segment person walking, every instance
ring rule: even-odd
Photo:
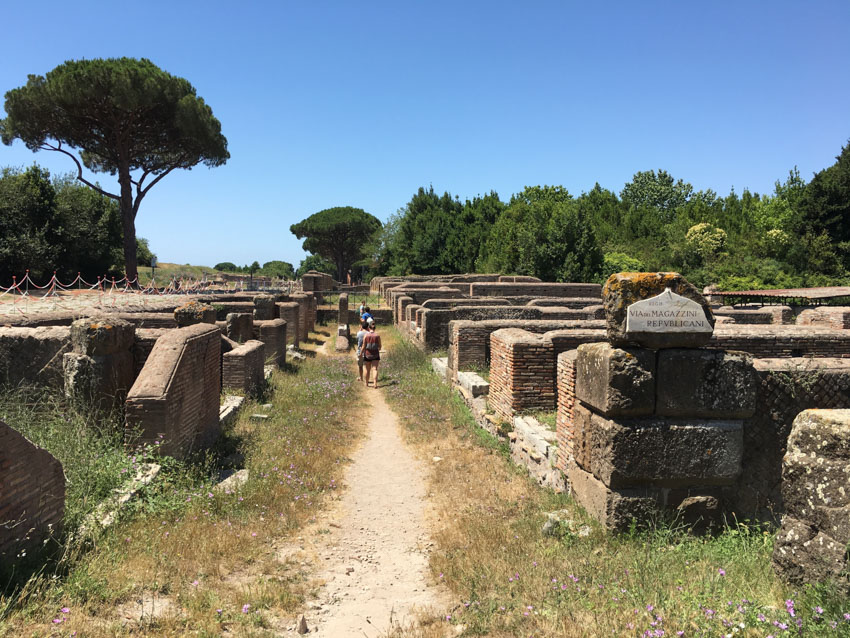
[[[374,378],[374,387],[378,388],[378,371],[380,359],[381,339],[376,331],[374,319],[370,317],[366,322],[367,326],[367,333],[363,339],[363,355],[365,368],[366,386],[369,387],[370,383],[371,370],[374,366],[375,373]]]
[[[360,322],[360,329],[356,335],[356,341],[357,345],[356,349],[359,377],[361,383],[364,381],[363,374],[364,365],[363,344],[364,337],[368,334],[367,323],[365,320]]]

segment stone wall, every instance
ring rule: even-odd
[[[179,458],[200,447],[210,444],[219,434],[219,417],[221,333],[214,325],[197,324],[189,327],[168,331],[157,340],[143,368],[129,392],[125,405],[126,422],[125,435],[130,442],[153,443],[162,434],[161,453]]]
[[[224,329],[224,334],[230,339],[238,343],[244,342],[253,338],[254,330],[254,317],[252,313],[237,313],[228,313],[225,320]]]
[[[265,345],[265,354],[266,360],[277,367],[281,367],[285,364],[286,358],[287,336],[287,325],[285,321],[281,319],[266,321],[254,321],[254,327],[255,337]]]
[[[115,316],[132,324],[137,328],[156,329],[170,329],[178,327],[173,312],[168,313],[162,312],[126,312],[124,313],[117,313]]]
[[[69,333],[73,351],[63,354],[64,388],[66,397],[89,406],[110,410],[122,404],[135,379],[134,364],[135,326],[114,316],[101,316],[74,320]]]
[[[249,298],[247,298],[243,301],[214,301],[211,305],[216,309],[216,320],[225,320],[228,313],[244,313],[253,314],[254,306],[253,301]]]
[[[299,342],[305,341],[307,338],[309,322],[309,315],[311,310],[312,298],[302,293],[294,293],[290,295],[290,301],[298,303],[299,307],[298,324],[298,338]]]
[[[850,410],[819,410],[802,411],[794,420],[782,469],[782,491],[787,510],[774,544],[773,563],[779,575],[786,581],[797,586],[807,583],[815,584],[832,581],[845,593],[850,593],[850,494],[847,488],[850,463]]]
[[[597,300],[601,299],[602,287],[598,284],[580,283],[476,283],[470,284],[469,296],[491,296],[508,297],[524,295],[533,295],[537,297],[576,297],[593,298]]]
[[[733,508],[740,518],[752,518],[771,523],[778,523],[785,509],[781,490],[781,476],[782,460],[786,452],[786,444],[795,417],[804,410],[812,408],[850,408],[850,359],[813,358],[787,358],[783,359],[755,359],[754,366],[758,378],[755,414],[744,422],[744,454],[742,472],[732,498]]]
[[[0,327],[0,385],[18,385],[22,383],[36,383],[60,389],[64,385],[63,354],[71,350],[70,327]]]
[[[65,506],[65,477],[61,463],[46,451],[33,444],[22,435],[0,420],[0,514],[0,563],[11,569],[15,562],[18,552],[25,549],[33,549],[41,545],[43,539],[52,534],[60,535]]]
[[[251,394],[257,394],[264,385],[265,346],[262,342],[254,340],[249,341],[223,354],[221,371],[222,387]]]
[[[731,323],[740,324],[779,324],[794,324],[794,313],[791,307],[785,306],[767,306],[756,308],[736,308],[728,306],[724,306],[713,310],[716,317],[726,317]]]
[[[782,357],[850,357],[850,331],[835,330],[819,326],[777,325],[725,325],[717,327],[709,345],[716,348],[745,351],[759,358]]]

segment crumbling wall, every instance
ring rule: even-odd
[[[179,458],[200,447],[210,444],[219,434],[219,413],[221,333],[214,325],[197,324],[169,331],[157,340],[141,372],[129,392],[125,405],[126,422],[125,435],[129,442],[152,443],[162,436],[161,453]]]
[[[491,336],[491,345],[492,357],[490,371],[490,385],[488,405],[499,420],[510,422],[516,412],[535,409],[552,409],[555,403],[555,359],[551,340],[519,329],[508,328],[495,331]]]
[[[821,307],[819,308],[803,310],[796,318],[796,324],[802,326],[815,326],[826,327],[838,330],[846,330],[850,329],[850,307]]]
[[[68,326],[60,327],[6,327],[0,328],[0,385],[18,385],[24,383],[36,383],[60,389],[64,385],[63,354],[71,350],[70,330]]]
[[[66,481],[61,463],[49,453],[34,444],[4,422],[0,421],[0,510],[0,563],[11,567],[20,551],[38,547],[47,536],[60,534],[65,507],[65,491]]]
[[[774,545],[773,564],[780,577],[794,585],[823,583],[831,580],[846,593],[850,591],[850,492],[847,488],[850,463],[850,410],[818,410],[802,411],[794,421],[788,441],[788,450],[783,460],[782,479],[782,492],[787,509]]]

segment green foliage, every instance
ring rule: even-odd
[[[239,267],[234,264],[235,263],[229,262],[222,262],[215,265],[214,269],[218,271],[229,272],[234,272],[234,273],[239,271]]]
[[[153,259],[156,255],[150,250],[148,241],[146,238],[136,237],[138,265],[150,267]]]
[[[727,240],[727,234],[723,229],[717,228],[708,223],[704,222],[695,225],[688,229],[685,239],[689,251],[703,260],[708,260],[713,258],[725,248]]]
[[[5,285],[13,275],[20,277],[27,268],[36,281],[46,281],[55,270],[60,278],[66,281],[75,278],[78,271],[89,278],[111,272],[122,243],[122,235],[117,203],[112,200],[77,182],[70,176],[62,176],[51,181],[49,173],[36,165],[24,171],[4,169],[0,173],[0,281]]]
[[[621,252],[611,252],[604,255],[602,274],[602,280],[606,280],[613,274],[621,272],[641,272],[646,269],[641,261]]]
[[[337,207],[323,210],[290,227],[291,232],[299,239],[305,239],[303,246],[304,250],[323,257],[335,265],[329,273],[334,273],[339,281],[345,281],[345,274],[355,263],[366,255],[367,247],[381,227],[380,220],[359,208],[347,207]]]
[[[295,278],[299,278],[308,271],[313,270],[330,274],[334,272],[335,270],[334,264],[319,255],[309,255],[304,259],[302,260],[295,274]]]
[[[187,80],[168,74],[146,59],[114,58],[65,62],[43,76],[30,75],[26,85],[7,92],[5,98],[6,119],[0,120],[0,139],[7,145],[20,138],[31,151],[50,150],[67,154],[76,163],[78,179],[102,194],[119,202],[124,238],[124,253],[127,277],[136,277],[137,261],[135,235],[135,218],[142,200],[152,187],[175,168],[189,169],[201,163],[211,167],[223,165],[230,156],[218,121]],[[108,192],[83,177],[83,165],[91,171],[118,174],[119,193]]]
[[[817,173],[809,184],[800,198],[799,206],[809,232],[816,236],[826,232],[833,242],[850,242],[850,142],[842,148],[835,164]],[[845,266],[850,267],[850,257],[845,253]]]
[[[293,265],[288,262],[273,260],[263,264],[260,270],[260,275],[278,278],[282,278],[288,280],[293,280],[295,277],[295,271]]]

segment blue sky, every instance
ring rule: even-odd
[[[281,259],[297,265],[304,254],[288,226],[321,209],[343,205],[359,206],[384,221],[424,185],[466,198],[495,189],[504,200],[528,184],[562,184],[576,195],[598,183],[618,193],[636,171],[662,168],[702,189],[769,192],[796,164],[805,178],[831,164],[850,134],[850,1],[576,2],[425,1],[407,2],[230,2],[180,0],[133,3],[50,1],[7,5],[0,48],[0,93],[24,84],[28,74],[43,74],[67,59],[128,56],[148,58],[170,73],[189,79],[220,120],[232,157],[224,167],[172,173],[150,191],[137,216],[137,234],[148,238],[160,261],[209,265]],[[32,153],[19,142],[0,148],[0,166],[26,166],[36,161],[56,173],[71,171],[71,160],[54,153]],[[110,175],[101,175],[101,184],[113,188]]]

